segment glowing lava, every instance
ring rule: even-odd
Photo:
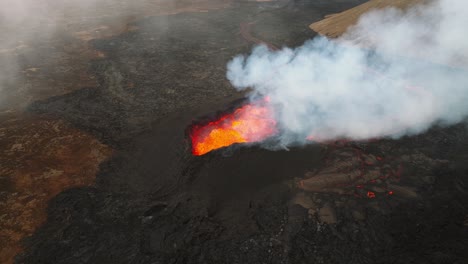
[[[251,103],[238,108],[233,112],[220,117],[220,118],[205,125],[196,125],[191,129],[192,153],[197,156],[205,154],[213,150],[229,146],[236,143],[247,143],[258,142],[274,135],[278,132],[274,118],[272,109],[268,105],[266,100],[259,103]]]

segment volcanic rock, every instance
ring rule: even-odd
[[[369,155],[365,155],[363,158],[366,165],[374,165],[377,161],[376,157],[374,155],[370,154]]]
[[[400,196],[405,198],[416,199],[414,198],[419,198],[419,196],[414,189],[406,186],[397,185],[393,184],[388,184],[388,188],[393,191],[393,192],[396,196]]]
[[[435,182],[436,178],[437,177],[430,175],[426,175],[428,176],[423,176],[422,179],[423,182],[427,184],[433,184]]]
[[[372,186],[368,188],[375,192],[380,193],[384,193],[386,190],[384,188],[376,186]]]
[[[337,223],[337,218],[335,210],[330,203],[326,203],[323,207],[319,209],[318,216],[319,214],[319,220],[324,223],[330,224],[334,224]]]
[[[378,179],[380,175],[380,171],[376,170],[372,170],[363,174],[362,177],[359,182],[364,183],[365,183],[372,180]]]
[[[310,178],[304,180],[300,180],[298,184],[298,188],[306,191],[315,192],[326,192],[330,190],[327,190],[335,186],[343,184],[348,184],[353,182],[358,179],[360,175],[360,171],[353,171],[348,173],[339,173],[319,174]]]
[[[366,216],[363,210],[356,209],[352,211],[352,216],[353,216],[355,220],[362,221],[366,219]]]
[[[296,195],[292,200],[292,203],[295,204],[299,205],[306,209],[315,209],[316,207],[316,206],[312,199],[303,192],[301,192],[297,194]]]
[[[360,160],[357,156],[352,156],[348,158],[347,159],[334,162],[333,162],[328,166],[324,168],[320,171],[321,174],[325,174],[330,173],[349,170],[357,168],[360,164]],[[308,175],[310,176],[314,174],[310,172],[306,174],[306,178]]]
[[[309,209],[308,212],[309,217],[313,217],[311,216],[316,215],[314,214],[318,211],[314,209]]]

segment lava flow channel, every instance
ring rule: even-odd
[[[192,153],[198,156],[203,155],[213,150],[229,146],[236,143],[250,143],[262,141],[274,135],[278,132],[272,109],[264,102],[260,103],[255,103],[247,104],[236,109],[234,112],[226,114],[216,120],[203,125],[194,125],[191,130],[192,149]]]

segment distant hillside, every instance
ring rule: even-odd
[[[356,24],[360,16],[368,11],[372,9],[379,9],[387,7],[394,7],[402,9],[405,9],[418,3],[424,2],[426,0],[370,0],[370,1],[340,13],[328,15],[326,18],[318,22],[316,22],[310,25],[310,28],[320,34],[331,38],[335,38],[340,36],[346,31],[349,26]]]

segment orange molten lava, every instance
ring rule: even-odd
[[[205,154],[213,150],[231,145],[237,143],[259,142],[277,133],[276,121],[274,119],[272,110],[264,101],[258,104],[247,104],[237,109],[232,113],[227,114],[221,117],[217,120],[201,126],[194,126],[191,131],[192,149],[192,153],[197,156]]]

